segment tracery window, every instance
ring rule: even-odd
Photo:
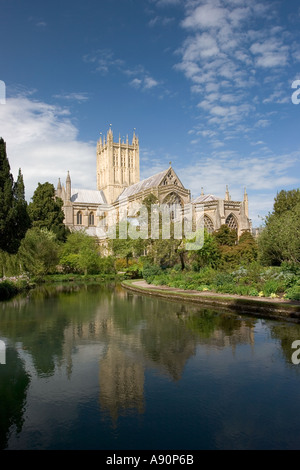
[[[232,230],[238,231],[238,226],[237,221],[234,215],[231,213],[226,219],[225,224],[229,226],[229,228],[234,229]]]
[[[182,205],[181,198],[176,193],[172,192],[165,198],[164,203],[168,205],[169,207],[170,212],[171,220],[175,220],[177,217],[181,215],[182,207],[181,203]]]
[[[204,226],[206,229],[208,233],[213,233],[214,231],[214,225],[210,217],[208,217],[205,213],[204,218]]]

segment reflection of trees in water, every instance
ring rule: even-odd
[[[216,347],[221,348],[230,346],[234,350],[237,344],[245,344],[254,345],[254,329],[257,319],[253,318],[244,317],[229,311],[216,310],[208,308],[188,307],[185,305],[177,314],[186,328],[194,333],[198,340],[199,344],[204,344],[210,347]]]
[[[300,340],[300,325],[292,323],[277,323],[273,323],[269,325],[271,337],[279,341],[281,346],[281,351],[286,363],[291,365],[297,373],[300,373],[300,365],[294,365],[291,360],[293,352],[295,352],[295,349],[292,349],[292,343],[296,340]]]
[[[39,376],[50,376],[54,374],[56,364],[60,364],[64,358],[65,331],[69,325],[75,323],[79,334],[83,325],[91,319],[90,303],[92,298],[95,304],[94,313],[99,302],[105,298],[112,299],[114,283],[108,289],[107,285],[91,284],[65,283],[58,284],[43,285],[32,290],[24,296],[20,296],[5,304],[5,308],[1,313],[1,333],[12,341],[22,341],[22,346],[31,356],[36,371]]]
[[[14,426],[17,434],[21,432],[24,420],[23,418],[26,398],[27,389],[30,382],[30,378],[27,372],[25,371],[23,362],[18,355],[16,350],[9,347],[6,350],[6,365],[1,365],[0,368],[0,449],[5,449],[7,445],[11,427]]]

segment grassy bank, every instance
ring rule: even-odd
[[[170,269],[162,270],[154,266],[150,266],[144,270],[143,277],[149,284],[165,286],[187,290],[195,290],[201,292],[209,291],[224,294],[266,298],[281,298],[291,300],[300,300],[300,269],[289,266],[273,267],[264,267],[255,262],[245,266],[241,266],[235,269],[220,270],[209,267],[204,267],[199,272],[190,271],[182,271],[179,269]]]
[[[293,301],[277,299],[267,299],[260,298],[256,299],[249,297],[239,297],[235,295],[228,295],[211,292],[201,292],[184,290],[177,288],[169,288],[165,286],[156,286],[144,283],[139,280],[126,280],[121,283],[123,287],[134,292],[152,296],[161,297],[173,301],[185,301],[205,305],[209,305],[213,307],[222,307],[242,313],[254,314],[256,316],[260,316],[275,319],[282,319],[296,322],[300,322],[300,303]]]

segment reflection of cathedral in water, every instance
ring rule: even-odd
[[[222,314],[213,313],[208,323],[210,327],[209,335],[203,329],[202,317],[207,319],[197,307],[165,302],[163,313],[161,309],[161,300],[134,295],[121,289],[101,301],[101,305],[92,320],[71,325],[65,329],[64,354],[70,375],[72,370],[72,355],[76,349],[85,344],[89,344],[94,341],[96,345],[102,345],[99,357],[99,400],[102,412],[108,413],[115,423],[119,416],[132,412],[142,414],[145,407],[144,390],[145,370],[150,367],[173,381],[180,380],[188,360],[195,355],[197,346],[203,346],[208,349],[230,347],[234,351],[237,345],[244,344],[254,345],[254,320],[242,320],[236,315],[232,315],[231,327],[229,331],[222,327]]]

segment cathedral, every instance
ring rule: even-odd
[[[248,196],[245,188],[242,201],[232,201],[227,185],[224,199],[217,197],[212,194],[204,194],[203,189],[198,197],[192,200],[190,190],[185,188],[170,163],[169,167],[162,171],[143,180],[140,180],[139,147],[139,140],[134,132],[131,144],[128,139],[122,141],[114,142],[112,129],[110,127],[105,138],[100,138],[97,144],[96,169],[97,173],[97,189],[77,189],[73,188],[69,171],[64,186],[59,179],[55,195],[63,200],[63,209],[65,216],[64,224],[72,230],[84,230],[91,236],[97,237],[99,241],[105,239],[109,222],[109,213],[125,201],[131,204],[137,203],[141,205],[145,198],[151,194],[157,198],[159,204],[163,204],[172,207],[183,207],[190,204],[194,212],[199,207],[204,215],[204,226],[210,234],[225,224],[236,231],[239,238],[246,231],[252,231],[251,223],[248,210]]]

